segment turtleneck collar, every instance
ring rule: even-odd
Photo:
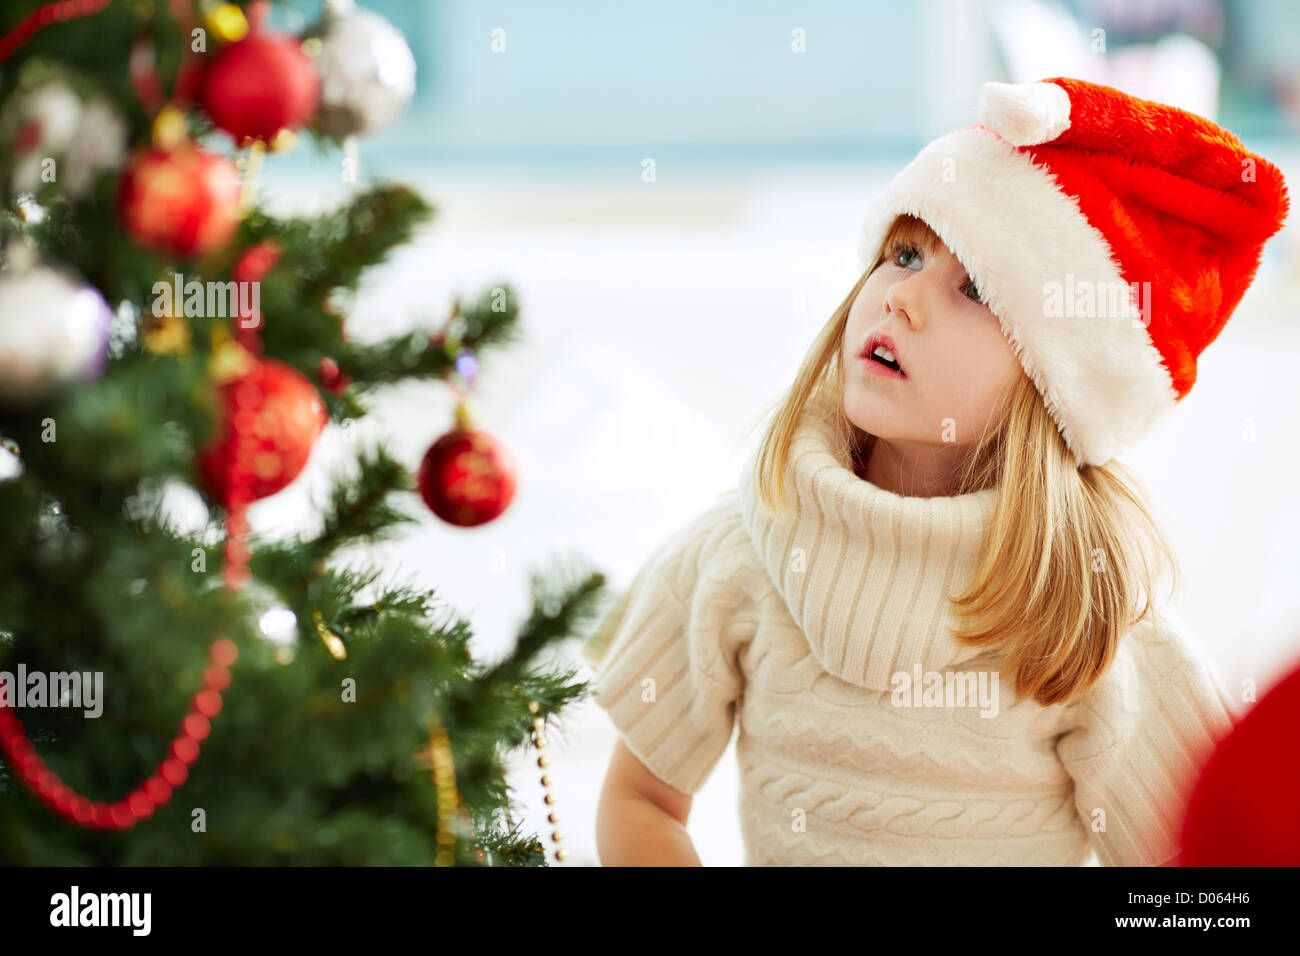
[[[738,487],[740,508],[746,528],[772,580],[826,671],[854,685],[889,691],[894,673],[950,669],[981,654],[981,649],[957,644],[950,632],[956,620],[944,598],[965,588],[973,575],[995,507],[996,489],[949,497],[900,496],[862,479],[853,471],[853,461],[837,450],[824,404],[809,403],[793,440],[785,478],[794,507],[789,517],[776,517],[758,501],[754,472],[756,454],[745,464]]]

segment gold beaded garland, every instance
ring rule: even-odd
[[[535,715],[533,725],[533,743],[538,749],[537,767],[545,769],[550,765],[544,752],[548,742],[543,733],[545,726],[545,719]],[[567,859],[567,850],[560,845],[564,839],[560,830],[553,829],[550,838],[555,847],[553,855],[554,862],[559,863]],[[550,791],[551,781],[549,774],[543,773],[539,779],[544,791],[543,801],[549,806],[554,806],[554,797]],[[538,716],[540,709],[540,704],[535,700],[529,702],[529,712]],[[559,815],[552,809],[547,816],[548,822],[553,825],[559,823]]]

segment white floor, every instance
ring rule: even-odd
[[[735,483],[763,409],[786,386],[812,336],[849,289],[856,275],[855,242],[859,219],[882,174],[855,169],[778,169],[687,180],[661,168],[656,183],[643,183],[635,164],[624,177],[569,177],[531,171],[485,176],[425,169],[419,185],[442,209],[436,222],[368,281],[347,328],[359,340],[442,322],[454,293],[474,294],[504,277],[521,293],[524,341],[508,351],[484,356],[476,408],[479,426],[502,437],[517,457],[520,488],[505,516],[477,530],[452,529],[428,513],[413,534],[368,554],[393,576],[431,585],[474,622],[478,656],[491,659],[507,651],[528,611],[528,571],[572,557],[606,573],[614,590],[623,587],[664,535]],[[1252,678],[1263,692],[1300,652],[1300,506],[1293,492],[1300,456],[1295,430],[1300,412],[1300,240],[1285,232],[1245,302],[1200,363],[1200,382],[1163,430],[1123,459],[1143,473],[1168,516],[1187,579],[1174,609],[1190,623],[1231,689]],[[310,520],[326,471],[349,452],[349,442],[382,437],[410,468],[451,422],[452,396],[439,384],[398,386],[348,436],[332,425],[302,481],[251,514],[260,531],[291,530]],[[594,809],[615,732],[603,712],[588,702],[566,714],[549,732],[553,789],[569,865],[595,865]],[[735,814],[737,788],[733,749],[696,798],[689,830],[706,865],[739,865],[744,855]],[[276,176],[268,160],[263,195],[283,208],[304,208],[341,197],[341,184]],[[533,757],[521,754],[511,778],[530,830],[548,833]],[[576,646],[563,649],[565,661],[576,661]]]

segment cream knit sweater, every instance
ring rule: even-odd
[[[597,671],[592,691],[632,751],[662,780],[685,793],[697,793],[725,752],[737,723],[745,865],[1154,865],[1176,857],[1182,809],[1196,771],[1240,715],[1215,674],[1164,612],[1129,631],[1107,673],[1083,696],[1047,707],[1014,696],[1010,674],[998,675],[996,653],[960,646],[950,637],[952,617],[942,596],[968,582],[996,501],[993,489],[958,497],[901,497],[861,479],[832,450],[829,430],[805,417],[787,474],[798,503],[796,517],[779,521],[756,500],[749,461],[738,487],[666,539],[635,577],[582,653]],[[965,701],[945,692],[968,689]]]

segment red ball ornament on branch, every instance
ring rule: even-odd
[[[270,32],[261,29],[267,5],[258,3],[249,8],[250,30],[244,38],[220,49],[204,73],[201,100],[203,108],[215,125],[230,134],[239,146],[252,139],[270,143],[282,129],[296,130],[310,120],[316,109],[320,94],[320,80],[313,62],[302,50],[299,38],[290,34]]]
[[[516,467],[513,457],[506,446],[493,436],[474,428],[463,403],[456,409],[456,427],[437,440],[424,455],[418,474],[418,487],[423,500],[438,517],[450,524],[462,527],[478,526],[493,520],[506,510],[513,498],[516,487]]]
[[[283,489],[301,473],[327,420],[324,404],[312,383],[296,370],[276,360],[250,358],[244,371],[219,387],[220,423],[217,438],[199,454],[198,470],[208,492],[225,506],[266,497]]]
[[[156,252],[181,258],[200,256],[225,243],[234,234],[240,219],[239,205],[241,186],[238,174],[228,159],[186,144],[174,149],[150,148],[136,155],[122,179],[118,198],[120,214],[131,237],[139,244]]]

